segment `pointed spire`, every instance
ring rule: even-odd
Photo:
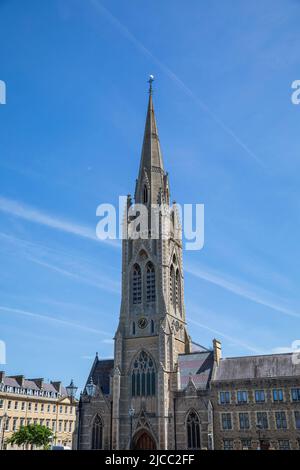
[[[152,85],[153,79],[150,78],[149,97],[147,113],[144,135],[141,164],[146,168],[149,168],[151,171],[151,166],[158,167],[163,171],[163,165],[158,132],[155,115],[153,101],[153,92]]]
[[[160,190],[164,190],[164,169],[157,126],[155,116],[153,101],[153,89],[152,85],[154,78],[151,74],[149,80],[149,96],[148,105],[144,135],[141,158],[139,173],[135,196],[136,202],[143,202],[144,186],[146,185],[147,189],[150,194],[148,201],[153,204],[157,204],[157,200]]]

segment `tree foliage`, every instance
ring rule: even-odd
[[[48,427],[37,424],[28,425],[20,427],[20,429],[15,432],[8,438],[6,442],[10,444],[15,444],[19,446],[31,447],[31,449],[35,446],[36,448],[40,448],[47,449],[50,447],[50,440],[53,435],[52,431]]]

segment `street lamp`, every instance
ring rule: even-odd
[[[83,396],[81,392],[78,407],[78,415],[77,436],[77,450],[80,450],[80,440],[81,426],[82,416],[83,400]],[[96,390],[96,386],[93,382],[92,376],[91,375],[90,382],[86,385],[85,389],[87,394],[91,399],[95,396]]]
[[[130,449],[132,449],[132,434],[133,422],[133,418],[135,411],[131,406],[128,411],[128,412],[130,419]]]
[[[3,450],[4,440],[4,436],[6,424],[6,421],[8,417],[7,413],[4,413],[3,417],[2,415],[2,428],[1,445],[1,450]]]
[[[67,395],[68,396],[70,400],[71,408],[72,408],[73,403],[75,399],[77,390],[78,390],[78,387],[74,385],[74,382],[72,378],[70,384],[66,387]],[[73,413],[73,410],[72,411]]]
[[[66,387],[67,395],[70,399],[71,403],[72,403],[76,395],[76,394],[78,387],[74,385],[73,379],[72,379],[69,385]]]
[[[93,382],[93,380],[91,376],[90,381],[86,386],[86,389],[87,393],[90,397],[94,397],[96,392],[96,386]]]

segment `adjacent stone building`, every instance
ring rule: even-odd
[[[185,317],[182,248],[180,220],[174,203],[170,205],[170,188],[168,175],[164,168],[153,105],[152,86],[150,82],[150,91],[140,166],[135,190],[134,201],[128,196],[124,220],[124,236],[122,250],[122,296],[119,323],[115,336],[114,359],[102,360],[96,356],[78,407],[77,434],[77,449],[215,449],[248,447],[257,446],[257,425],[263,421],[264,415],[257,417],[256,412],[267,412],[270,416],[271,429],[267,436],[262,429],[259,441],[267,438],[274,447],[287,447],[286,440],[293,449],[298,446],[300,393],[300,365],[293,365],[290,355],[221,359],[221,343],[215,339],[210,350],[193,342],[189,334]],[[287,411],[287,428],[274,429],[271,413]],[[237,422],[239,412],[249,413],[250,428],[241,430]],[[140,223],[136,209],[138,204],[148,209],[147,227]],[[275,389],[284,389],[284,401],[274,404],[270,397]],[[238,390],[247,392],[247,401],[241,406],[235,402]],[[252,402],[256,391],[264,390],[265,398],[264,404]],[[157,205],[166,207],[157,216]],[[133,237],[132,226],[140,234]],[[229,401],[223,403],[223,392]],[[293,401],[291,395],[299,397]],[[151,211],[154,204],[156,209]]]
[[[76,414],[76,402],[69,399],[65,388],[59,380],[48,383],[41,378],[28,379],[21,375],[15,376],[6,376],[4,372],[0,370],[0,449],[17,449],[16,445],[6,444],[6,440],[16,431],[22,426],[30,424],[38,424],[46,426],[53,431],[54,436],[52,444],[64,446],[72,447],[73,433],[75,428]]]
[[[220,361],[214,372],[210,393],[214,411],[214,444],[217,449],[254,449],[258,448],[269,449],[300,449],[300,365],[295,363],[293,354],[276,354],[272,355],[227,358]]]

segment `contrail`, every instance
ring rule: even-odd
[[[101,241],[115,248],[120,248],[120,244],[115,240],[109,239],[101,240],[96,237],[96,231],[90,227],[58,217],[52,215],[31,206],[27,205],[22,202],[10,199],[0,195],[0,211],[4,212],[28,221],[49,227],[53,229],[92,240],[95,241]]]
[[[226,133],[231,136],[236,143],[252,158],[262,167],[266,169],[266,166],[262,160],[237,136],[233,130],[229,127],[213,112],[209,108],[199,97],[197,97],[191,89],[168,67],[162,62],[129,31],[127,27],[122,24],[118,19],[97,0],[90,0],[92,5],[107,19],[108,19],[113,26],[125,37],[131,42],[132,42],[137,49],[152,60],[168,77],[182,89],[184,93],[193,99],[199,107],[209,115]]]
[[[235,280],[227,279],[222,275],[215,272],[210,272],[189,266],[185,268],[185,272],[186,272],[198,278],[222,288],[241,297],[245,298],[254,302],[260,305],[262,305],[282,314],[286,315],[291,317],[300,318],[300,313],[296,311],[292,310],[281,305],[276,302],[264,298],[261,294],[257,294],[253,288]]]
[[[0,306],[0,313],[3,312],[5,313],[19,315],[33,318],[33,319],[50,322],[67,327],[77,329],[91,333],[94,333],[98,335],[102,335],[111,337],[111,333],[93,328],[85,326],[86,325],[79,324],[65,320],[60,319],[53,316],[41,314],[21,309],[4,306]]]
[[[188,322],[193,324],[199,327],[207,330],[226,339],[231,342],[248,350],[257,354],[262,354],[262,352],[258,347],[250,345],[233,337],[226,334],[218,330],[212,328],[206,325],[194,320],[190,318],[189,317]]]

